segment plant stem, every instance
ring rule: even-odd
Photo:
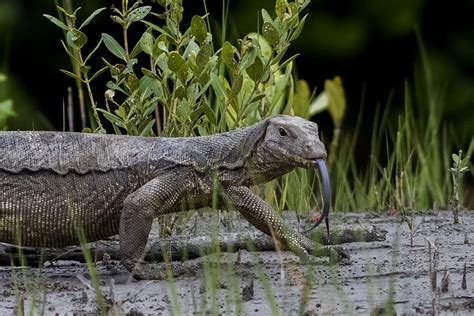
[[[458,176],[457,176],[454,171],[452,174],[453,186],[453,206],[452,204],[453,210],[453,223],[455,224],[459,224],[459,210],[458,206],[459,202],[458,191]]]
[[[103,130],[103,127],[101,123],[100,118],[98,114],[96,106],[96,102],[95,102],[90,84],[90,80],[88,75],[89,74],[85,73],[83,75],[84,79],[83,81],[86,86],[89,97],[89,99],[95,120],[98,125],[99,130]],[[77,53],[79,61],[81,65],[84,65],[82,54],[80,50],[78,50]]]
[[[83,129],[87,126],[86,119],[85,101],[84,94],[83,83],[80,79],[75,79],[78,95],[81,123],[81,128]],[[82,78],[82,74],[80,70],[80,65],[75,62],[71,57],[70,59],[71,65],[73,69],[74,74],[81,78]],[[73,12],[73,6],[71,0],[63,0],[63,7],[69,12]],[[65,19],[61,11],[57,8],[57,14],[61,21],[71,27],[71,22],[69,19]],[[77,51],[73,50],[73,53],[77,59],[79,55]],[[59,7],[59,0],[55,0],[56,7]],[[64,36],[65,40],[67,33],[64,31]]]
[[[129,55],[128,40],[128,34],[127,30],[128,30],[127,28],[123,28],[124,47],[126,53],[127,59],[127,60],[129,59]]]

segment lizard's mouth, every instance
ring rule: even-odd
[[[328,241],[330,236],[329,233],[329,220],[328,215],[329,217],[330,199],[331,195],[330,188],[330,184],[329,177],[324,159],[317,159],[313,161],[313,165],[315,164],[319,171],[321,177],[323,196],[323,209],[322,214],[318,221],[309,229],[305,232],[307,233],[318,226],[324,219],[325,221],[327,233]]]

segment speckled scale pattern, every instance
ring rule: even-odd
[[[0,236],[0,241],[15,244],[20,243],[27,246],[37,246],[60,247],[78,244],[77,228],[82,227],[88,240],[100,240],[118,233],[119,218],[124,199],[138,186],[138,182],[133,175],[125,170],[119,170],[107,173],[93,172],[84,175],[73,173],[66,176],[45,170],[23,173],[21,178],[19,174],[13,174],[0,170]]]
[[[267,203],[259,197],[254,194],[249,188],[241,186],[228,189],[227,193],[233,206],[251,223],[266,234],[272,236],[280,241],[300,256],[307,256],[309,252],[317,251],[316,246],[310,239],[300,234],[295,230],[287,225],[276,211]]]
[[[153,219],[159,215],[211,205],[214,180],[217,176],[219,191],[219,206],[237,209],[256,227],[279,240],[305,259],[309,251],[313,254],[328,255],[327,251],[289,227],[271,207],[251,191],[247,186],[273,179],[297,167],[312,167],[314,159],[324,159],[327,153],[319,139],[316,124],[296,117],[277,116],[248,127],[225,133],[204,137],[182,138],[153,138],[111,135],[47,132],[0,132],[0,241],[27,246],[59,247],[78,244],[77,227],[82,228],[88,241],[99,240],[119,233],[123,262],[139,278],[154,278],[157,266],[137,264],[144,252]]]
[[[242,167],[244,157],[240,155],[245,151],[245,140],[260,129],[261,123],[250,127],[211,136],[197,137],[168,138],[164,137],[142,137],[121,135],[45,132],[0,132],[0,169],[13,173],[17,173],[23,170],[37,171],[42,169],[51,171],[64,175],[71,171],[82,174],[94,171],[106,171],[132,167],[139,168],[145,168],[152,164],[155,168],[162,169],[167,163],[192,166],[201,173],[220,165],[227,168]]]

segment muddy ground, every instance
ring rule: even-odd
[[[332,224],[356,227],[363,223],[373,225],[376,229],[388,231],[384,241],[344,243],[351,256],[350,261],[330,266],[325,259],[318,259],[306,266],[290,252],[263,251],[254,253],[243,250],[238,253],[223,253],[220,265],[187,273],[168,281],[140,281],[130,280],[128,272],[116,262],[98,262],[96,268],[103,289],[110,305],[110,283],[114,282],[113,291],[117,311],[158,315],[181,314],[188,315],[209,313],[259,315],[324,315],[381,313],[392,306],[399,315],[423,314],[462,315],[474,314],[474,211],[461,212],[461,225],[453,225],[451,213],[439,211],[413,217],[413,231],[397,217],[354,213],[332,214]],[[87,288],[89,274],[85,264],[73,261],[56,261],[39,268],[0,267],[0,315],[14,314],[21,310],[50,314],[72,312],[96,312],[95,296],[93,290]],[[232,229],[243,236],[259,236],[245,221],[239,221]],[[197,236],[209,234],[209,227],[201,217],[193,233]],[[213,283],[208,271],[218,271],[220,266],[219,279]],[[429,240],[436,246],[438,253],[433,261],[434,250],[432,246],[430,259]],[[446,291],[441,290],[443,277],[448,280]],[[208,256],[205,262],[212,265],[214,256]],[[437,291],[432,290],[433,276],[436,280]],[[78,275],[83,276],[86,281],[79,281]],[[430,273],[430,268],[438,274]]]

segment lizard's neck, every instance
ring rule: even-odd
[[[258,184],[267,182],[279,177],[293,170],[296,167],[293,165],[283,163],[279,163],[277,158],[272,163],[270,157],[271,153],[259,149],[250,157],[246,160],[245,167],[245,171],[246,179],[247,177],[252,184]]]

